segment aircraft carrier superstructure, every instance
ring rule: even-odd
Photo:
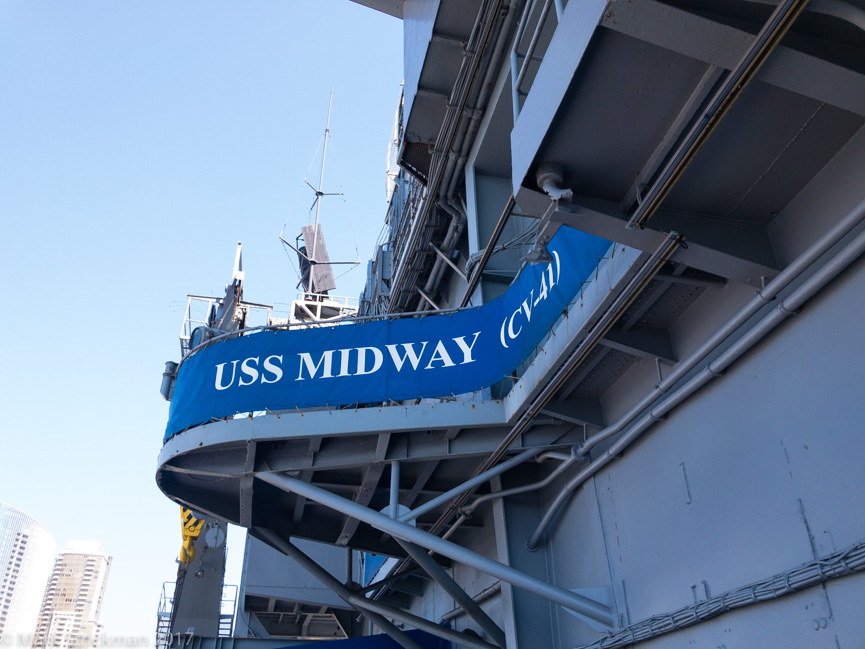
[[[357,0],[404,22],[405,80],[394,136],[389,210],[356,317],[206,334],[178,368],[156,482],[167,497],[204,515],[248,528],[248,589],[241,588],[238,616],[250,637],[271,638],[272,646],[380,632],[402,648],[429,646],[406,628],[470,649],[709,647],[857,648],[865,645],[865,433],[865,52],[865,2],[845,0]],[[308,584],[268,565],[307,573]]]

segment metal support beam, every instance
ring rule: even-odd
[[[503,231],[505,225],[508,221],[516,202],[512,194],[508,200],[503,210],[478,263],[474,269],[468,283],[468,285],[460,302],[459,308],[467,306],[481,279],[484,269],[492,254],[497,242]]]
[[[296,500],[292,520],[294,524],[298,524],[301,522],[306,504],[306,499],[299,496]],[[298,476],[301,479],[307,482],[311,481],[314,471],[310,470],[301,470]]]
[[[411,508],[419,494],[425,487],[438,465],[438,461],[433,460],[425,463],[412,488],[404,495],[402,504],[406,505],[407,507]]]
[[[438,256],[449,266],[462,278],[467,281],[466,274],[452,261],[453,260],[430,241],[429,245]]]
[[[376,582],[371,583],[364,587],[356,589],[352,591],[358,594],[362,594],[375,591],[407,577],[418,577],[423,579],[427,576],[419,574],[421,569],[417,566],[414,566],[407,571],[397,574],[393,574]]]
[[[411,508],[418,497],[424,489],[427,483],[438,466],[440,461],[432,460],[424,463],[423,467],[416,479],[414,484],[410,490],[403,495],[401,504],[405,505],[406,507]],[[382,535],[381,543],[384,544],[392,537],[386,533]],[[449,434],[452,430],[458,432],[460,429],[455,428],[447,430]]]
[[[239,506],[240,514],[239,521],[241,526],[246,527],[251,526],[252,522],[253,488],[254,478],[253,474],[256,451],[256,441],[248,441],[246,447],[246,459],[244,463],[244,474],[241,478],[239,492]]]
[[[356,493],[355,502],[365,506],[372,500],[385,466],[383,460],[385,456],[390,439],[390,434],[381,434],[378,438],[375,453],[375,461],[365,468],[362,481]],[[348,545],[357,528],[359,521],[351,517],[347,517],[342,530],[336,542],[336,546],[343,547]]]
[[[626,216],[617,203],[576,195],[571,202],[560,201],[552,219],[588,233],[648,252],[657,248],[665,238],[665,232],[673,230],[684,233],[688,240],[688,247],[676,251],[673,261],[726,278],[760,287],[760,277],[772,277],[778,273],[778,265],[769,235],[763,226],[712,219],[700,215],[683,213],[661,209],[657,211],[649,228],[626,230]]]
[[[347,588],[298,548],[273,531],[262,528],[253,528],[249,531],[254,535],[289,557],[350,605],[359,610],[404,647],[412,649],[420,649],[415,642],[383,617],[388,616],[407,624],[470,649],[499,649],[495,646],[419,617],[354,593]]]
[[[551,417],[560,418],[565,421],[574,424],[585,424],[602,428],[605,424],[602,407],[599,399],[574,397],[566,400],[549,402],[540,412]]]
[[[526,450],[513,458],[494,467],[466,481],[410,512],[399,517],[399,522],[406,522],[414,520],[444,504],[448,503],[455,497],[486,482],[492,478],[538,455],[546,449],[539,447]]]
[[[422,548],[412,543],[404,541],[398,541],[415,562],[423,568],[456,602],[502,649],[506,648],[506,639],[505,634],[483,610],[431,556]]]
[[[600,20],[603,27],[661,47],[726,70],[733,70],[743,53],[754,40],[754,34],[695,13],[654,0],[641,0],[640,2],[620,3],[615,12],[609,12]],[[780,45],[755,76],[759,81],[865,116],[865,76],[859,71],[786,46]],[[777,0],[751,0],[755,3],[778,5]],[[813,0],[804,10],[820,10]]]
[[[628,228],[643,228],[659,207],[686,168],[736,100],[781,40],[809,0],[782,0],[767,22],[756,36],[742,57],[710,101],[702,116],[693,126],[674,152],[656,180],[647,190],[642,201],[633,212],[628,223]]]
[[[632,355],[651,360],[657,358],[666,365],[674,365],[677,360],[672,348],[672,344],[668,330],[648,327],[635,327],[629,330],[614,328],[608,331],[606,335],[601,339],[600,344]]]
[[[715,288],[719,288],[724,287],[727,283],[724,278],[708,273],[694,269],[690,271],[686,269],[680,274],[660,272],[655,276],[658,281],[670,283]]]
[[[415,289],[421,296],[424,300],[432,306],[434,310],[439,311],[442,309],[418,286],[416,286]]]
[[[389,506],[388,514],[392,518],[397,518],[399,510],[399,493],[400,471],[400,463],[397,461],[393,461],[390,466],[391,470],[390,483]]]
[[[270,473],[260,473],[257,478],[287,492],[299,494],[368,524],[378,529],[389,532],[394,537],[414,543],[526,590],[600,622],[611,628],[616,624],[610,607],[531,576],[463,547],[371,510],[366,507],[286,475]]]

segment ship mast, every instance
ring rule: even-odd
[[[357,308],[348,304],[349,298],[330,298],[327,293],[336,287],[332,266],[337,265],[359,265],[361,260],[347,261],[334,261],[330,259],[321,226],[321,201],[323,196],[343,196],[342,192],[324,192],[324,177],[330,133],[334,89],[332,85],[330,91],[326,124],[324,132],[318,183],[316,188],[306,176],[303,182],[314,192],[315,198],[309,209],[310,217],[314,207],[315,213],[314,218],[309,218],[307,225],[301,227],[301,232],[293,245],[280,234],[279,239],[297,254],[300,267],[300,281],[298,286],[303,286],[303,297],[293,302],[292,318],[317,320],[355,314]]]
[[[318,188],[315,190],[316,194],[316,209],[314,225],[315,225],[315,232],[319,233],[319,217],[321,205],[321,197],[324,195],[323,190],[323,180],[329,135],[329,127],[331,115],[333,94],[333,86],[331,86],[326,124],[324,135],[324,140]],[[310,258],[314,260],[317,259],[316,252],[316,246],[318,235],[313,240],[309,254]],[[314,273],[310,273],[309,288],[311,293],[317,293],[316,288],[314,285]]]

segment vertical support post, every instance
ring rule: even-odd
[[[513,121],[515,124],[520,112],[519,91],[517,81],[519,74],[519,63],[517,49],[517,44],[516,42],[510,56],[511,62],[511,77],[512,91],[513,113]]]
[[[345,584],[347,587],[351,587],[353,579],[353,553],[352,548],[347,546],[346,549],[346,580]]]
[[[393,461],[391,465],[390,492],[389,499],[389,507],[388,514],[393,519],[398,519],[399,499],[400,465],[399,461]]]

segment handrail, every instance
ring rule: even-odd
[[[224,333],[209,339],[192,349],[183,357],[178,365],[178,369],[188,358],[214,343],[224,341],[232,338],[263,331],[272,331],[317,328],[367,322],[371,321],[401,319],[405,318],[447,314],[461,310],[460,307],[433,312],[425,311],[379,314],[359,317],[349,316],[324,321],[314,322],[291,323],[276,325],[263,325]]]

